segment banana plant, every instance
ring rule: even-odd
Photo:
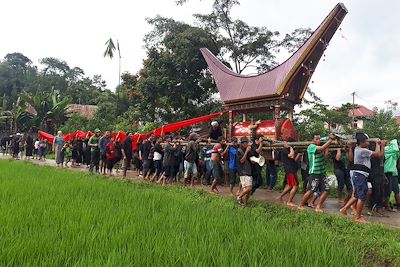
[[[21,99],[28,105],[32,106],[31,114],[33,115],[33,119],[34,125],[38,127],[43,130],[52,132],[63,123],[67,120],[68,110],[70,103],[70,98],[59,99],[59,92],[56,90],[52,90],[51,94],[45,93],[34,96],[30,95],[24,91],[20,94]]]

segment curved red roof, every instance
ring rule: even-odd
[[[276,98],[284,98],[294,103],[300,103],[314,70],[326,47],[347,13],[347,10],[342,3],[336,5],[325,19],[304,44],[287,60],[275,68],[265,73],[254,76],[246,76],[235,73],[218,60],[207,48],[201,48],[201,51],[207,63],[219,90],[221,99],[226,106],[241,103],[248,101],[259,101]]]

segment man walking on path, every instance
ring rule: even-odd
[[[381,141],[378,139],[376,142],[375,152],[368,149],[369,145],[368,136],[365,134],[359,134],[356,139],[357,139],[357,146],[354,151],[354,159],[353,172],[352,179],[354,187],[354,194],[340,211],[341,215],[347,215],[347,209],[356,203],[356,212],[355,221],[359,223],[366,223],[365,219],[362,218],[362,212],[365,202],[367,198],[368,187],[367,180],[370,173],[371,167],[371,157],[383,157],[384,149],[381,149]]]
[[[250,160],[251,147],[248,144],[248,138],[241,138],[240,143],[241,143],[240,148],[236,151],[237,169],[240,178],[240,182],[242,187],[242,190],[237,197],[238,203],[246,208],[249,197],[252,191],[253,180],[252,175],[252,170]]]
[[[337,137],[333,134],[329,134],[329,139],[326,143],[321,146],[321,138],[319,134],[315,134],[312,141],[313,143],[308,146],[307,151],[309,162],[309,179],[307,187],[307,191],[304,195],[298,207],[299,210],[305,210],[305,204],[309,199],[313,195],[321,194],[320,200],[315,209],[316,212],[323,212],[322,207],[323,203],[327,198],[329,194],[329,185],[326,176],[326,168],[325,157],[328,156],[327,152],[329,147],[335,139]]]
[[[132,135],[131,133],[127,133],[127,136],[123,142],[121,146],[121,150],[123,161],[123,178],[126,178],[127,171],[130,167],[133,155],[132,142]]]
[[[89,171],[92,172],[93,172],[94,167],[96,171],[97,174],[99,171],[99,162],[100,158],[99,141],[100,130],[99,129],[95,129],[95,134],[91,137],[90,138],[88,142],[88,146],[90,147],[91,151],[90,166]]]
[[[107,130],[104,135],[100,138],[99,143],[99,149],[101,157],[100,166],[100,171],[102,174],[106,174],[106,168],[107,158],[106,154],[107,146],[111,141],[110,134],[111,133]]]

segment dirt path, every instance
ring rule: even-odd
[[[365,214],[364,215],[367,221],[384,224],[388,226],[396,228],[400,228],[400,212],[385,212],[390,217],[372,217]],[[276,198],[279,196],[279,192],[273,191],[272,192],[265,189],[258,189],[250,199],[287,206],[276,202]],[[325,213],[332,214],[340,216],[339,211],[340,205],[335,198],[328,198],[323,207]],[[40,165],[46,165],[56,167],[55,161],[53,160],[40,161],[36,160],[28,160],[34,163]],[[229,191],[229,187],[219,187],[220,195],[228,197],[232,197]],[[141,178],[135,175],[133,171],[128,171],[127,175],[130,179],[135,180],[139,180],[143,178]],[[82,167],[68,168],[70,170],[87,172],[89,170],[84,166],[80,166]],[[299,203],[302,196],[303,195],[297,194],[294,201],[295,203]],[[114,173],[115,177],[122,177],[122,171],[115,171]],[[196,188],[202,188],[207,191],[209,190],[209,186],[197,185]],[[0,159],[9,159],[10,157],[1,155]],[[351,219],[352,215],[347,218]],[[308,210],[313,211],[312,208]]]

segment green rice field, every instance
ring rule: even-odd
[[[349,221],[335,216],[293,211],[279,206],[251,202],[251,207],[244,209],[235,204],[232,199],[210,195],[202,190],[191,190],[178,186],[160,186],[144,183],[122,181],[75,171],[59,170],[52,167],[37,166],[27,162],[0,160],[0,266],[400,266],[400,231],[392,230],[380,225],[357,225]]]

